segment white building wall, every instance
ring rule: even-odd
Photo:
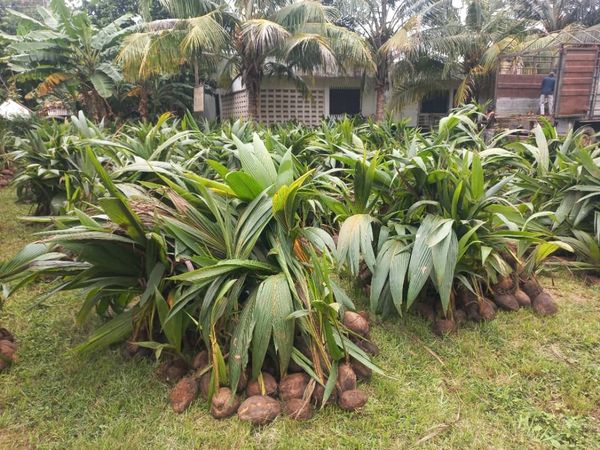
[[[204,111],[200,114],[207,119],[211,120],[215,120],[217,117],[216,109],[216,105],[217,97],[208,93],[205,90],[204,95]]]
[[[303,98],[301,94],[293,95],[290,90],[297,90],[293,83],[286,79],[268,78],[263,81],[261,87],[261,111],[266,112],[267,105],[263,105],[263,98],[267,95],[266,102],[273,101],[274,90],[286,90],[284,97],[289,97],[293,108],[302,109],[303,113],[294,116],[292,111],[279,120],[284,121],[289,120],[292,116],[303,123],[303,116],[312,118],[306,122],[315,125],[314,115],[318,113],[319,121],[321,117],[329,117],[330,105],[329,106],[330,89],[341,88],[354,88],[362,90],[361,101],[361,114],[366,117],[374,117],[376,110],[376,94],[373,81],[368,80],[364,84],[362,78],[356,77],[326,77],[312,78],[308,77],[305,81],[311,90],[315,91],[314,100],[317,104],[309,105],[310,99]],[[220,95],[221,103],[221,118],[225,120],[232,118],[241,118],[241,111],[238,106],[235,115],[230,115],[232,105],[230,99],[232,94],[236,97],[245,89],[239,78],[233,84],[231,90]],[[418,121],[419,103],[414,103],[404,108],[399,112],[394,113],[394,119],[409,119],[409,126],[416,126]],[[264,118],[266,122],[273,123],[274,116]]]
[[[395,113],[393,118],[399,120],[408,119],[408,126],[417,126],[420,106],[418,102],[414,102],[402,108],[401,111]]]

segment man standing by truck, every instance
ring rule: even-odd
[[[541,87],[540,104],[540,114],[545,116],[545,103],[548,102],[548,113],[550,116],[553,112],[553,97],[555,86],[555,76],[554,72],[550,72],[542,81]]]

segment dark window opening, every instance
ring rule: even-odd
[[[421,100],[421,113],[425,114],[430,113],[447,113],[449,110],[448,106],[449,104],[449,92],[439,93],[431,94]]]
[[[330,89],[329,94],[329,109],[330,115],[340,115],[344,114],[353,115],[357,115],[361,113],[360,102],[360,89]]]

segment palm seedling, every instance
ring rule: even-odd
[[[365,353],[350,338],[355,339],[340,321],[340,315],[353,304],[330,274],[334,266],[332,237],[324,231],[305,222],[302,204],[317,196],[310,183],[311,172],[296,177],[290,151],[276,164],[256,134],[252,144],[243,143],[235,138],[237,166],[232,170],[216,162],[211,163],[219,179],[209,179],[184,170],[166,175],[156,172],[161,183],[144,182],[145,188],[128,185],[116,185],[89,148],[85,151],[101,179],[107,195],[99,199],[96,213],[75,210],[71,216],[55,219],[60,229],[43,233],[42,240],[2,266],[0,279],[24,284],[42,276],[54,276],[59,281],[52,293],[68,289],[83,289],[85,300],[79,315],[82,320],[94,309],[111,317],[79,350],[90,350],[121,340],[130,335],[144,346],[181,355],[186,349],[187,335],[207,349],[210,363],[210,396],[222,385],[229,385],[234,392],[250,364],[253,378],[262,379],[262,371],[267,359],[283,377],[292,361],[310,374],[323,389],[326,397],[332,392],[339,363],[350,356],[374,369]]]

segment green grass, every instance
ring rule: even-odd
[[[498,319],[488,324],[468,324],[458,333],[443,340],[432,336],[427,323],[413,317],[385,322],[374,327],[373,336],[382,353],[376,360],[389,376],[377,376],[365,387],[371,398],[361,413],[346,413],[330,406],[307,422],[295,422],[283,417],[263,429],[255,429],[234,419],[215,421],[199,400],[185,413],[175,416],[168,405],[168,388],[154,376],[156,364],[149,360],[125,361],[116,348],[83,358],[72,355],[68,350],[85,339],[92,326],[78,327],[73,320],[81,300],[76,295],[58,296],[31,310],[30,305],[44,285],[23,291],[10,300],[0,312],[0,323],[13,331],[19,342],[19,362],[7,373],[0,374],[0,448],[341,448],[414,448],[417,441],[427,437],[421,448],[600,448],[600,290],[566,274],[544,283],[560,304],[560,313],[554,318],[538,318],[529,311],[499,314]],[[14,204],[14,191],[0,188],[0,259],[14,255],[36,229],[14,220],[28,209]]]

